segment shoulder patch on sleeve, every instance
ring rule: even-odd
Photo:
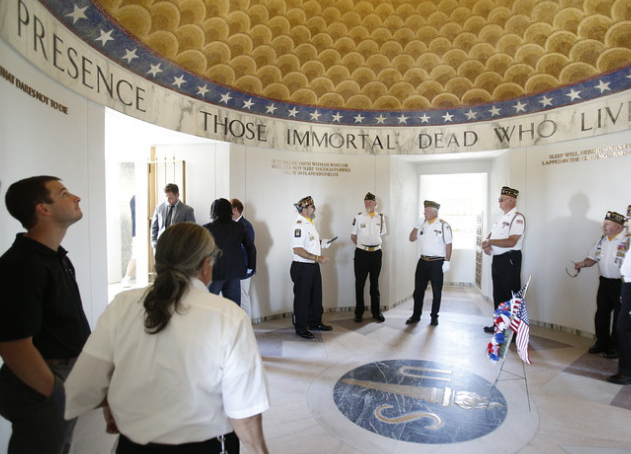
[[[352,224],[352,226],[355,226],[356,224],[356,218],[354,218]]]
[[[296,229],[295,229],[294,233],[294,237],[296,238],[300,238],[301,236],[301,230],[302,229],[298,228]]]

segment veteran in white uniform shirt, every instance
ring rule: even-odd
[[[243,310],[229,300],[209,293],[207,287],[212,278],[212,264],[218,252],[211,235],[205,228],[193,223],[179,223],[167,229],[158,240],[156,252],[156,278],[152,287],[124,292],[116,297],[101,316],[93,333],[88,340],[66,384],[67,397],[66,418],[73,418],[109,402],[108,425],[121,433],[116,454],[155,452],[178,454],[183,452],[199,454],[237,452],[240,439],[255,453],[267,454],[262,428],[262,414],[269,406],[269,402],[263,365],[249,319]]]

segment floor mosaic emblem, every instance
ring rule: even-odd
[[[338,408],[345,417],[362,428],[382,436],[408,442],[430,444],[456,443],[475,439],[491,433],[503,423],[507,414],[507,403],[501,392],[489,382],[474,374],[440,362],[412,360],[388,360],[363,365],[349,371],[338,380],[334,387],[333,398]]]

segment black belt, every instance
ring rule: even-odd
[[[439,256],[429,256],[421,255],[420,258],[425,261],[434,261],[445,260],[445,257]]]
[[[150,443],[143,445],[134,442],[123,434],[120,434],[119,445],[119,449],[123,448],[124,452],[128,452],[154,454],[177,454],[183,452],[200,452],[211,454],[215,454],[232,453],[237,451],[239,442],[233,431],[231,433],[219,436],[205,441],[186,443],[174,445],[155,443]]]
[[[506,256],[517,253],[521,253],[521,250],[510,250],[506,252],[501,254],[495,255],[493,256],[495,257],[499,257]]]
[[[600,275],[600,279],[613,282],[620,282],[623,280],[620,278],[608,278],[601,276]]]
[[[78,357],[74,357],[72,358],[54,358],[44,359],[47,365],[51,366],[72,365],[76,362],[77,358]]]
[[[368,245],[358,244],[355,246],[361,250],[362,250],[370,252],[373,252],[381,249],[381,245]]]

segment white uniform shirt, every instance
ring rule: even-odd
[[[493,255],[500,255],[512,250],[521,250],[526,227],[526,223],[524,215],[520,213],[514,208],[502,216],[493,226],[491,230],[491,234],[489,239],[506,239],[513,235],[520,235],[520,236],[516,244],[511,248],[505,247],[492,246],[492,251]]]
[[[357,235],[357,244],[367,246],[381,246],[382,242],[381,236],[387,233],[385,218],[382,214],[375,211],[374,216],[371,217],[368,213],[362,212],[358,213],[354,218],[351,230],[351,235]]]
[[[319,235],[313,222],[299,214],[294,224],[292,241],[291,245],[292,249],[298,247],[304,248],[308,253],[319,256],[321,255],[321,247]],[[316,263],[312,260],[303,258],[294,253],[292,260],[305,263]]]
[[[144,288],[120,293],[105,310],[66,382],[66,418],[71,418],[96,408],[107,396],[118,430],[136,443],[145,444],[149,442],[175,444],[205,440],[233,431],[227,417],[241,419],[260,414],[269,407],[263,365],[249,319],[243,310],[232,302],[210,293],[201,281],[193,278],[189,292],[183,297],[181,313],[175,313],[164,330],[153,336],[144,332]]]
[[[446,244],[452,243],[452,233],[450,225],[438,217],[430,224],[427,220],[419,219],[414,228],[418,229],[417,237],[419,241],[421,255],[428,256],[446,257]]]
[[[598,264],[601,276],[611,279],[617,279],[621,278],[621,266],[625,257],[628,245],[627,243],[628,239],[624,230],[610,240],[608,237],[604,236],[591,248],[588,254],[588,258],[598,262]]]
[[[631,282],[631,253],[626,253],[624,259],[620,269],[621,275],[622,277],[626,278],[627,282]],[[627,234],[627,241],[631,241],[631,237]]]

